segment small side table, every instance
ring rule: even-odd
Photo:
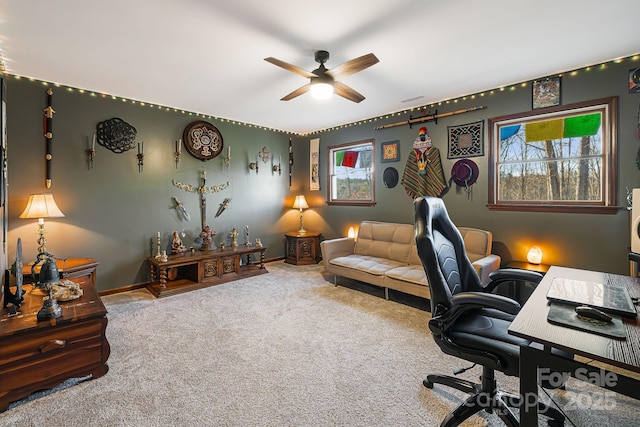
[[[305,265],[316,264],[321,260],[320,251],[320,232],[307,231],[306,233],[302,234],[295,232],[290,232],[285,234],[286,241],[285,246],[285,263],[296,265]]]
[[[506,295],[522,304],[524,304],[536,287],[530,284],[527,286],[526,282],[519,283],[516,282],[509,284],[509,290]],[[544,274],[550,269],[550,265],[544,264],[532,264],[528,262],[518,261],[510,261],[506,266],[506,268],[513,268],[531,271],[535,271]]]
[[[545,274],[549,269],[551,265],[543,264],[532,264],[528,262],[518,261],[511,261],[505,266],[508,268],[514,268],[540,272],[540,273]]]

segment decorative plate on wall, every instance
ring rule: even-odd
[[[190,154],[199,159],[204,161],[212,159],[216,157],[222,152],[223,146],[223,139],[221,134],[217,128],[208,122],[202,121],[196,121],[189,124],[184,130],[183,139],[185,147]]]

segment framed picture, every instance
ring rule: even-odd
[[[448,138],[449,142],[448,153],[448,159],[482,156],[484,155],[484,120],[476,122],[462,125],[448,126]]]
[[[309,189],[312,191],[316,191],[320,189],[319,176],[319,138],[315,138],[310,140],[310,182]]]
[[[628,93],[631,94],[636,93],[640,93],[640,68],[636,68],[634,69],[630,69],[629,72],[629,77],[628,81],[629,87]]]
[[[400,156],[399,139],[394,141],[384,142],[381,145],[381,162],[392,162],[400,160]]]
[[[559,76],[545,79],[534,81],[532,87],[532,108],[534,109],[543,108],[560,105],[561,84]]]

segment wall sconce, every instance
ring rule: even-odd
[[[227,155],[225,158],[223,155],[223,162],[227,169],[227,171],[229,171],[231,162],[230,146],[227,146]]]
[[[179,140],[175,142],[175,150],[174,154],[175,160],[175,167],[177,170],[181,157],[181,148],[182,142],[180,138]]]
[[[33,219],[38,219],[39,227],[38,231],[39,237],[37,241],[39,254],[46,253],[46,243],[44,223],[44,218],[57,218],[65,216],[57,206],[52,194],[48,193],[49,194],[30,194],[27,205],[25,209],[19,217],[20,218]]]
[[[281,156],[279,156],[279,162],[276,166],[276,164],[273,164],[272,168],[272,172],[275,173],[277,172],[279,176],[280,174],[281,176]]]
[[[306,230],[304,229],[303,222],[303,209],[305,209],[309,208],[309,205],[308,205],[304,195],[298,195],[295,199],[293,206],[294,209],[299,209],[300,215],[300,229],[298,230],[298,234],[306,234]]]
[[[541,264],[542,260],[542,249],[538,246],[532,246],[529,250],[527,254],[527,261],[532,264],[537,264],[535,265]]]
[[[259,170],[258,158],[256,156],[256,161],[254,162],[250,162],[249,165],[249,169],[251,170],[255,170],[256,174],[258,174]]]
[[[95,148],[96,136],[94,133],[92,143],[88,144],[88,148],[84,151],[87,157],[87,166],[89,170],[93,168],[94,159],[95,155]]]
[[[143,171],[144,158],[144,154],[143,141],[142,143],[138,143],[137,147],[138,151],[137,156],[139,173]]]

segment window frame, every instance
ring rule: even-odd
[[[346,143],[327,147],[327,157],[328,161],[327,174],[327,204],[341,206],[373,206],[376,204],[375,199],[375,139],[369,139]],[[333,183],[332,178],[336,166],[334,152],[341,151],[347,151],[351,148],[356,148],[370,144],[371,150],[371,169],[370,173],[371,189],[371,198],[365,199],[339,199],[333,197]]]
[[[618,96],[603,98],[566,105],[556,106],[519,113],[512,114],[488,119],[489,135],[490,146],[488,164],[488,205],[489,210],[507,211],[552,212],[608,214],[615,214],[621,207],[616,205],[617,197],[617,112]],[[572,115],[579,109],[603,110],[602,121],[602,140],[603,160],[602,165],[603,171],[601,180],[602,196],[600,201],[573,201],[561,200],[527,201],[499,200],[499,186],[500,127],[543,119],[561,119]]]

